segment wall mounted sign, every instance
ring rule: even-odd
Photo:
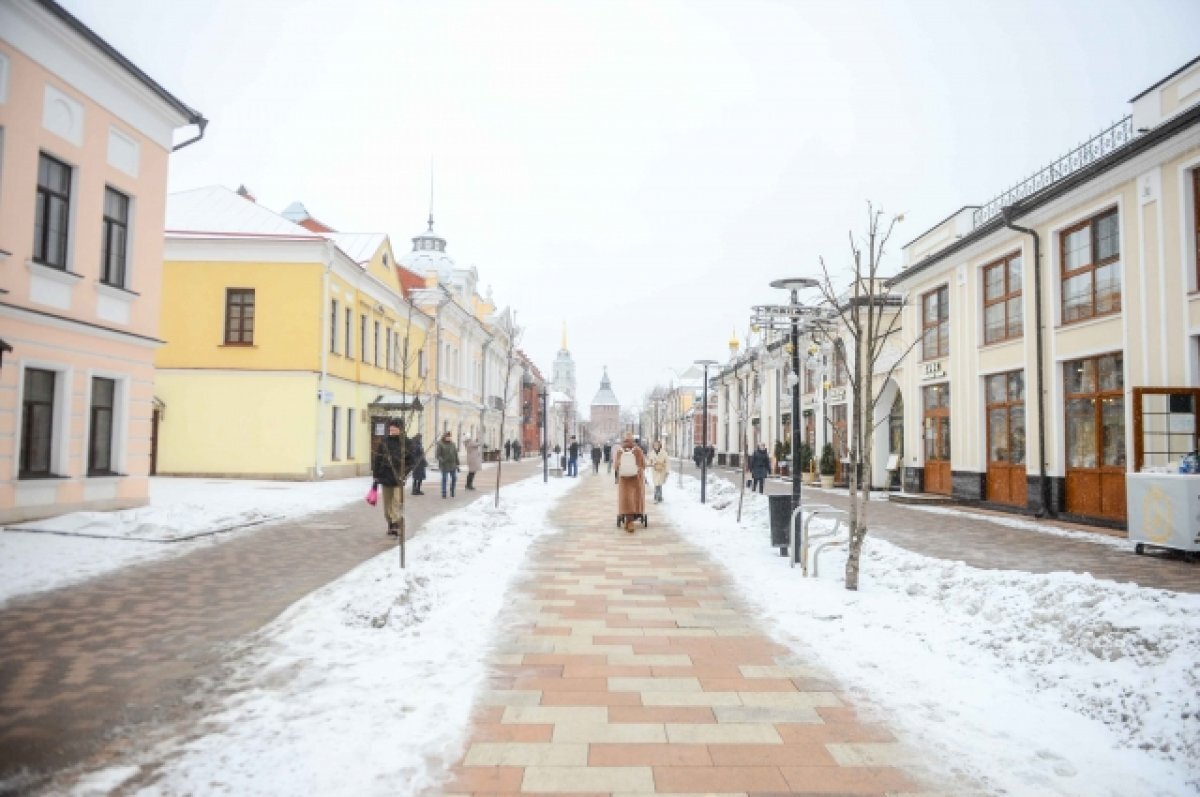
[[[921,375],[924,380],[942,378],[946,376],[944,368],[944,361],[939,360],[922,364],[922,370]]]

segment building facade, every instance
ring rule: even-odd
[[[199,140],[207,120],[165,90],[57,4],[40,0],[0,0],[0,358],[0,524],[72,511],[128,508],[147,503],[155,407],[154,356],[161,343],[159,322],[164,222],[168,162],[171,152]],[[195,125],[191,140],[175,143],[176,130]]]
[[[599,388],[591,403],[588,433],[591,443],[598,445],[617,442],[620,430],[620,403],[612,389],[611,382],[605,365]]]

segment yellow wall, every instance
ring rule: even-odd
[[[157,352],[156,367],[319,370],[322,335],[328,320],[327,309],[320,309],[324,266],[316,263],[307,264],[205,263],[168,261],[164,264],[161,336],[167,343]],[[223,346],[226,288],[252,288],[256,291],[254,344],[250,346]]]
[[[165,416],[159,427],[159,474],[218,474],[309,478],[314,462],[317,378],[313,373],[277,373],[171,370],[159,370],[154,393],[165,403]],[[326,428],[329,419],[322,417]]]

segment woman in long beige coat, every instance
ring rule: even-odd
[[[618,486],[618,519],[624,521],[626,531],[632,533],[634,529],[634,517],[645,515],[645,469],[647,464],[645,455],[640,447],[636,446],[632,434],[627,434],[614,459],[614,471]],[[621,461],[627,457],[632,457],[637,467],[636,475],[622,476]]]
[[[662,488],[667,480],[669,473],[669,461],[668,456],[662,447],[662,442],[656,439],[648,457],[648,463],[651,468],[654,487],[654,500],[656,504],[662,501]]]

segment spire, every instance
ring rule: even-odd
[[[561,346],[562,350],[568,350],[567,339],[566,324],[564,319],[562,327],[562,342]]]
[[[434,202],[434,164],[432,155],[431,154],[430,165],[430,197],[429,206],[428,229],[429,232],[433,232],[434,220],[433,212]]]

